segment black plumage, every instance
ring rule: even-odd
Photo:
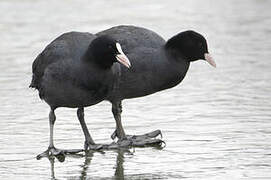
[[[186,31],[178,34],[167,41],[153,31],[144,28],[133,26],[117,26],[95,34],[76,32],[65,33],[56,39],[45,48],[38,56],[33,63],[33,78],[30,86],[39,90],[40,97],[46,101],[53,111],[59,107],[70,107],[82,109],[87,106],[96,104],[104,100],[109,100],[112,104],[112,110],[117,124],[115,133],[112,137],[118,136],[119,141],[128,140],[122,126],[120,118],[121,110],[121,101],[125,99],[145,96],[159,91],[173,87],[180,83],[186,75],[190,62],[200,59],[207,60],[211,65],[215,66],[214,61],[209,57],[206,39],[200,34],[193,31]],[[120,64],[115,56],[119,53],[116,47],[116,42],[120,44],[125,55],[129,58],[131,65],[130,69]],[[86,142],[88,146],[96,144],[86,137]],[[82,126],[85,135],[87,130]]]

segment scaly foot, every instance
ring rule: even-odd
[[[36,156],[38,157],[36,157],[38,160],[44,157],[56,156],[57,157],[65,156],[65,154],[73,154],[78,153],[83,151],[83,149],[76,149],[64,150],[58,149],[54,147],[48,147],[48,149],[42,153]]]
[[[160,130],[155,130],[155,131],[141,135],[126,135],[126,138],[122,139],[119,139],[117,143],[120,147],[132,146],[133,147],[141,147],[148,146],[161,145],[163,142],[165,145],[165,142],[160,139],[156,139],[156,137],[160,135],[162,139],[162,134]],[[116,130],[111,136],[112,139],[115,139],[116,137]]]
[[[86,150],[102,150],[104,145],[100,144],[94,144],[90,142],[85,141],[84,148]]]

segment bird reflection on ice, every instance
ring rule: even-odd
[[[78,158],[83,159],[81,166],[80,164],[81,169],[78,177],[69,177],[72,179],[93,179],[91,178],[100,179],[105,179],[101,177],[92,176],[88,176],[88,172],[91,168],[91,164],[93,159],[95,155],[100,154],[104,154],[105,152],[90,151],[85,154],[79,154],[67,155],[66,158],[62,159],[61,157],[56,157],[54,156],[48,157],[48,159],[50,163],[51,175],[51,179],[54,180],[58,179],[56,174],[55,171],[55,164],[60,162],[62,163],[68,158]],[[125,167],[124,169],[125,157],[126,155],[130,155],[133,156],[134,154],[130,150],[120,149],[116,150],[114,154],[116,155],[115,165],[112,166],[112,169],[114,169],[114,175],[111,177],[107,177],[110,179],[123,179],[127,178],[131,179],[138,178],[151,178],[155,177],[156,178],[161,178],[165,176],[161,174],[153,174],[149,173],[143,174],[128,174],[130,175],[125,174]],[[158,147],[157,147],[156,149],[162,149]],[[61,166],[62,164],[58,165]]]
[[[68,155],[69,158],[84,158],[84,161],[82,165],[81,164],[82,169],[80,175],[79,179],[87,179],[87,172],[91,164],[91,161],[94,156],[95,153],[101,153],[99,152],[90,151],[85,154],[87,155],[80,154]],[[117,150],[116,153],[117,155],[116,160],[116,164],[113,168],[115,169],[114,177],[117,179],[123,179],[124,177],[124,171],[123,164],[125,160],[124,159],[124,153],[127,153],[132,154],[130,151],[126,150]],[[51,179],[57,179],[55,172],[55,164],[56,159],[60,162],[65,162],[61,160],[63,159],[57,159],[57,157],[51,156],[53,157],[48,157],[49,163],[50,161],[51,171]]]

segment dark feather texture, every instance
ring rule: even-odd
[[[41,97],[52,107],[82,107],[92,105],[104,100],[115,101],[120,101],[127,98],[132,98],[139,97],[154,93],[161,90],[173,87],[182,81],[185,76],[191,61],[204,58],[204,53],[208,52],[206,40],[203,36],[193,31],[189,31],[181,33],[173,37],[167,42],[161,37],[154,32],[147,29],[133,26],[117,26],[96,34],[76,32],[65,33],[56,39],[46,47],[42,53],[40,53],[33,63],[33,78],[30,86],[38,89]],[[110,40],[104,38],[100,44],[90,44],[100,37],[107,37],[112,41],[120,43],[124,52],[128,57],[131,63],[131,68],[129,69],[117,63],[113,64],[115,61],[111,52],[106,49]]]

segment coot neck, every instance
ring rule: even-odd
[[[161,90],[171,88],[179,84],[184,78],[188,70],[190,63],[182,54],[177,51],[173,49],[169,49],[165,47],[163,47],[164,57],[165,59],[164,64],[160,71],[161,72],[160,76],[161,78],[161,82],[163,82],[159,87],[158,85],[159,90]]]

